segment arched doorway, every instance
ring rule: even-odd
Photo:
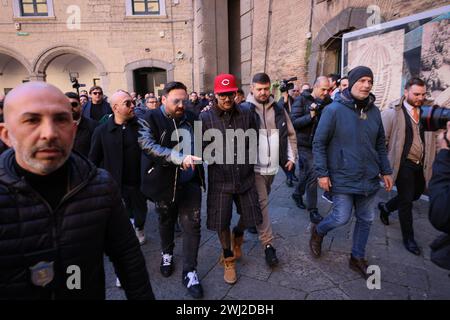
[[[146,67],[133,70],[134,87],[134,91],[138,94],[143,96],[147,93],[152,92],[159,96],[161,95],[165,83],[167,83],[167,72],[165,69],[153,67]]]
[[[90,61],[85,58],[75,54],[63,54],[53,59],[47,66],[45,70],[45,81],[56,86],[64,92],[77,90],[72,87],[71,77],[76,78],[81,86],[80,90],[86,89],[87,90],[94,85],[98,85],[102,86],[101,78],[99,73],[95,66]]]
[[[164,61],[151,59],[145,59],[129,63],[125,66],[124,70],[126,77],[128,91],[130,92],[134,91],[142,95],[148,92],[155,92],[159,97],[164,83],[174,81],[174,66],[171,64]]]
[[[308,68],[308,76],[310,81],[313,82],[319,75],[326,75],[330,73],[336,73],[340,74],[341,58],[341,50],[342,34],[357,29],[365,28],[370,14],[368,13],[366,8],[350,7],[345,9],[325,24],[314,38],[311,44],[311,53]],[[382,21],[384,20],[382,16]]]
[[[6,54],[0,53],[0,93],[6,94],[13,88],[21,83],[29,81],[29,73],[27,69],[23,64],[13,57]]]
[[[95,83],[102,86],[104,92],[108,92],[108,79],[106,70],[101,60],[97,56],[86,49],[74,47],[69,45],[54,46],[43,51],[36,59],[33,64],[33,74],[36,80],[41,80],[53,83],[63,91],[69,89],[73,92],[72,84],[70,80],[70,74],[80,77],[79,82],[86,85],[87,88]]]

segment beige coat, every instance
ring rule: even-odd
[[[388,158],[393,172],[392,176],[394,181],[396,180],[400,166],[401,158],[405,141],[405,136],[406,126],[404,114],[402,110],[402,106],[404,101],[404,96],[402,98],[391,103],[388,108],[384,109],[381,114],[386,138],[386,142],[388,150]],[[435,151],[434,134],[427,132],[425,135],[425,146],[424,175],[427,183],[431,177],[432,164],[435,157]]]

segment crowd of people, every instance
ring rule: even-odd
[[[309,246],[312,257],[321,258],[323,238],[332,230],[347,224],[353,212],[356,218],[348,267],[368,279],[366,251],[370,230],[378,209],[381,222],[388,226],[390,213],[398,210],[404,246],[411,254],[420,255],[421,251],[414,237],[412,205],[425,191],[424,162],[426,149],[423,128],[420,123],[420,110],[426,99],[426,84],[418,77],[407,81],[402,98],[381,113],[372,94],[374,76],[370,67],[358,66],[343,78],[337,75],[319,76],[312,85],[295,86],[275,102],[269,75],[261,73],[254,74],[248,96],[239,88],[232,74],[220,74],[214,80],[214,94],[189,92],[184,84],[176,81],[165,84],[160,96],[118,90],[106,99],[101,86],[94,86],[88,91],[63,93],[53,85],[43,82],[30,82],[17,86],[5,97],[1,95],[0,147],[0,299],[105,299],[105,287],[103,254],[107,255],[113,263],[117,278],[116,285],[124,289],[128,299],[155,299],[140,246],[147,242],[145,227],[149,201],[153,203],[158,216],[161,253],[160,270],[162,276],[170,277],[174,270],[175,231],[179,223],[182,230],[182,284],[193,298],[201,298],[205,294],[197,270],[201,231],[202,192],[207,191],[206,227],[216,233],[221,246],[218,258],[223,267],[225,283],[233,284],[237,281],[237,262],[243,255],[242,247],[246,229],[256,232],[263,249],[265,262],[271,269],[279,265],[269,209],[271,186],[280,168],[285,172],[287,186],[295,187],[292,197],[298,207],[307,210],[312,227]],[[447,234],[434,243],[436,262],[443,267],[449,267],[450,243],[448,234],[450,230],[450,122],[446,131],[439,136],[439,151],[430,185],[430,220],[435,227]],[[67,288],[68,268],[74,264],[82,270],[81,291]],[[398,194],[387,203],[375,203],[381,183],[388,192],[396,185]],[[325,217],[318,210],[318,187],[324,191],[322,197],[332,204],[332,211]],[[238,224],[231,226],[234,204],[239,215]],[[214,161],[207,160],[205,154],[212,151]],[[196,130],[197,124],[201,124],[201,137]]]

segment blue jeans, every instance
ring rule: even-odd
[[[369,235],[371,225],[375,216],[375,212],[376,192],[368,196],[352,194],[333,193],[333,203],[332,212],[317,225],[317,232],[321,235],[325,235],[330,231],[336,228],[347,224],[351,217],[352,209],[355,208],[355,212],[356,222],[353,235],[353,240],[352,255],[356,258],[365,258],[365,250]]]

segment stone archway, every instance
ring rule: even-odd
[[[32,72],[32,66],[28,60],[21,54],[17,51],[13,49],[6,47],[2,45],[1,47],[0,45],[0,54],[3,54],[11,57],[18,61],[24,66],[30,75]]]
[[[15,50],[2,46],[0,49],[0,94],[6,94],[10,90],[22,83],[30,80],[31,70],[31,65],[27,59]]]
[[[344,10],[324,25],[311,43],[311,53],[308,68],[308,73],[309,79],[312,83],[318,75],[318,70],[321,62],[321,57],[324,57],[327,49],[328,45],[332,43],[334,38],[340,36],[344,33],[357,29],[361,29],[367,27],[366,23],[371,13],[367,13],[367,8],[351,7]]]
[[[101,79],[102,86],[104,91],[108,91],[108,79],[106,70],[103,64],[99,58],[94,54],[83,48],[78,48],[70,45],[66,45],[62,44],[64,45],[53,46],[46,49],[42,51],[32,63],[32,76],[35,78],[32,80],[37,80],[46,81],[46,72],[47,68],[52,61],[57,58],[63,55],[71,54],[80,56],[84,58],[93,64],[97,70]]]
[[[157,68],[166,70],[167,74],[167,82],[174,81],[174,65],[170,63],[164,61],[152,59],[144,59],[133,62],[129,63],[124,67],[125,76],[126,74],[127,90],[130,92],[135,91],[134,80],[134,76],[133,72],[138,69],[147,68]]]

